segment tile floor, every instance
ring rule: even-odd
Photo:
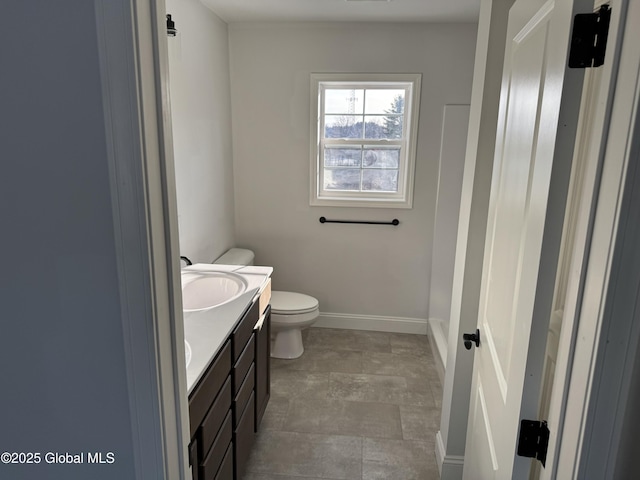
[[[427,336],[361,331],[312,328],[303,332],[305,352],[298,360],[272,360],[271,397],[252,454],[244,480],[307,480],[330,479],[361,480],[425,480],[438,479],[434,450],[435,435],[439,427],[442,391]]]

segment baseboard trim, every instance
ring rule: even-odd
[[[397,333],[403,333],[427,335],[428,331],[428,323],[426,319],[402,317],[392,317],[365,315],[321,312],[317,320],[312,326],[316,327],[375,331]]]
[[[440,480],[462,480],[464,461],[464,456],[456,455],[447,455],[445,449],[440,430],[436,434],[435,451],[438,468],[440,475]]]
[[[444,458],[446,454],[440,429],[436,434],[435,451],[436,459],[439,472],[441,477],[442,473],[442,465],[444,461]]]
[[[429,339],[434,355],[434,359],[436,363],[436,367],[442,383],[444,383],[444,374],[446,367],[448,344],[448,339],[444,332],[443,324],[443,320],[430,318],[428,322],[429,330]]]

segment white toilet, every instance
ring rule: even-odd
[[[300,357],[304,351],[301,331],[313,324],[319,315],[319,301],[311,296],[299,293],[279,291],[272,291],[271,302],[272,313],[271,317],[272,335],[271,356],[275,358],[292,359]],[[215,264],[238,265],[253,265],[254,259],[254,253],[249,249],[232,248],[215,260]]]

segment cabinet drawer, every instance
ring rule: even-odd
[[[227,342],[214,360],[211,367],[207,372],[193,392],[189,399],[189,410],[190,430],[192,438],[196,433],[198,428],[209,409],[213,400],[217,395],[227,378],[231,369],[231,350],[230,343]]]
[[[259,302],[255,301],[234,330],[231,336],[232,352],[232,360],[234,364],[237,361],[244,349],[246,344],[250,337],[253,331],[253,329],[259,317]]]
[[[236,427],[241,414],[245,409],[250,398],[254,390],[255,380],[255,365],[252,363],[248,372],[233,402],[233,411],[234,427]]]
[[[234,398],[238,393],[241,385],[254,360],[255,352],[255,336],[251,334],[247,345],[235,364],[232,371],[233,383],[233,392]]]
[[[230,444],[226,452],[219,470],[215,477],[215,480],[233,480],[233,448]]]
[[[241,417],[233,436],[234,440],[235,460],[235,478],[239,480],[243,478],[254,441],[255,437],[254,428],[254,397],[253,392],[249,401]]]
[[[199,455],[202,459],[205,453],[209,451],[209,449],[214,441],[219,430],[223,423],[232,403],[231,386],[231,379],[228,375],[227,380],[221,390],[203,421],[201,427],[201,435],[199,439]]]
[[[207,455],[200,465],[199,471],[200,475],[200,480],[213,480],[223,461],[226,452],[232,439],[232,426],[231,411],[228,411],[227,415],[224,421],[223,425],[214,441],[212,446]]]
[[[191,466],[192,476],[192,480],[199,480],[198,456],[198,442],[195,438],[191,443],[189,447],[189,465]]]

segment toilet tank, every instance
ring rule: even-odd
[[[246,249],[238,248],[231,248],[221,256],[212,263],[216,264],[237,265],[242,265],[247,266],[254,265],[254,252],[250,250]]]

